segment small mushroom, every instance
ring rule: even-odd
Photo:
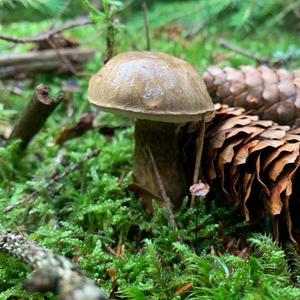
[[[160,199],[160,193],[148,150],[150,148],[158,168],[167,194],[175,207],[179,207],[184,197],[188,192],[191,181],[187,177],[184,168],[182,145],[184,138],[181,128],[185,123],[200,121],[201,128],[200,132],[204,132],[205,121],[211,118],[215,110],[203,80],[194,68],[185,61],[163,53],[155,52],[128,52],[117,55],[113,58],[97,73],[90,79],[88,97],[90,102],[106,111],[136,117],[135,130],[135,167],[134,182],[138,187],[148,191],[150,195]],[[194,169],[198,172],[203,142],[203,133],[199,144],[198,166]],[[197,183],[199,175],[195,174],[193,182]]]

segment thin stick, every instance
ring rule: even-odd
[[[272,60],[265,57],[262,57],[250,51],[236,46],[232,44],[226,40],[225,39],[221,39],[220,42],[220,46],[233,51],[237,53],[245,56],[255,60],[256,61],[260,64],[264,64],[267,65],[272,66],[276,65],[280,63],[280,61],[272,61]]]
[[[1,235],[0,236],[0,251],[14,256],[34,269],[34,272],[31,278],[26,280],[24,286],[27,291],[32,292],[45,292],[50,291],[58,295],[59,299],[64,300],[105,300],[106,297],[101,289],[89,279],[83,275],[80,268],[64,257],[56,254],[47,248],[43,248],[31,241],[26,239],[23,235],[12,233],[6,233]]]
[[[147,5],[146,1],[143,1],[142,7],[143,11],[144,24],[145,30],[147,44],[146,49],[148,51],[152,50],[151,49],[150,37],[149,28],[149,24],[147,14]]]
[[[198,182],[200,174],[200,170],[202,154],[203,150],[204,139],[205,131],[205,116],[202,117],[204,118],[200,121],[200,125],[199,136],[197,140],[197,150],[195,166],[194,174],[193,179],[193,184],[195,184]],[[190,207],[193,208],[195,205],[195,199],[196,197],[193,193],[192,195]]]
[[[6,207],[3,212],[5,213],[9,212],[18,207],[28,202],[32,199],[36,198],[38,196],[44,192],[42,191],[48,190],[56,183],[62,179],[67,175],[80,167],[83,163],[99,154],[101,150],[97,149],[98,150],[94,150],[87,155],[86,156],[86,157],[79,161],[69,166],[61,173],[55,176],[46,183],[42,189],[39,189],[32,192],[16,203]]]
[[[92,24],[92,21],[87,18],[83,17],[85,18],[79,18],[71,22],[64,24],[63,26],[54,28],[44,33],[43,33],[31,38],[25,38],[23,39],[5,36],[4,35],[0,35],[0,39],[3,40],[14,43],[24,44],[27,43],[37,43],[42,41],[47,40],[55,35],[64,31],[70,29],[77,27],[84,26]]]
[[[171,202],[169,198],[166,193],[163,182],[158,169],[156,162],[154,158],[151,150],[149,146],[147,146],[147,150],[148,150],[151,162],[157,179],[157,181],[161,195],[163,199],[165,208],[167,209],[169,221],[169,225],[173,228],[172,229],[178,232],[178,228],[176,223],[174,214],[172,210],[172,207]],[[178,240],[183,243],[183,241],[182,237],[178,236]]]
[[[75,68],[67,57],[63,55],[60,50],[57,46],[55,40],[50,37],[47,41],[48,43],[51,47],[57,54],[63,64],[65,64],[65,65],[70,72],[75,75],[79,75],[79,73]]]
[[[17,139],[21,139],[22,143],[20,148],[25,149],[26,147],[32,139],[39,131],[43,126],[47,119],[57,106],[63,99],[63,95],[59,94],[55,99],[49,98],[50,87],[40,84],[36,89],[32,98],[26,106],[15,125],[11,134],[9,140]]]
[[[102,242],[104,246],[110,254],[111,254],[116,257],[118,257],[117,253],[106,243],[102,241]]]

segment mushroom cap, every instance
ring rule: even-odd
[[[189,64],[183,60],[160,52],[140,52],[134,51],[120,54],[111,59],[104,67],[90,79],[89,84],[88,97],[90,102],[106,111],[124,114],[138,118],[164,122],[178,123],[196,121],[203,118],[208,119],[213,115],[214,107],[203,80],[196,70]]]

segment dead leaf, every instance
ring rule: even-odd
[[[57,138],[56,140],[56,144],[61,145],[67,141],[71,139],[79,137],[85,133],[85,132],[94,128],[93,124],[94,120],[94,115],[91,113],[87,113],[82,116],[80,120],[74,127],[68,128],[63,129],[63,130]]]
[[[193,286],[192,283],[188,283],[186,284],[175,292],[175,295],[177,295],[181,296],[185,294],[191,290],[192,290]]]
[[[109,268],[111,269],[107,269],[107,272],[110,278],[113,279],[117,277],[118,275],[118,271],[115,269]]]
[[[116,256],[121,259],[123,259],[125,255],[125,245],[123,244],[119,245],[118,244],[116,251]]]

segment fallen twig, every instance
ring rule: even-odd
[[[255,60],[257,62],[262,65],[275,66],[281,65],[283,63],[279,60],[273,60],[266,57],[262,57],[250,51],[236,46],[232,44],[228,41],[224,39],[221,39],[220,42],[220,46],[227,49],[231,50],[237,53],[245,56]]]
[[[106,298],[102,290],[89,279],[83,275],[81,271],[77,266],[67,259],[54,253],[48,249],[39,246],[33,242],[26,239],[23,235],[11,233],[6,233],[1,235],[0,236],[0,251],[13,255],[34,269],[34,272],[30,279],[27,279],[24,284],[24,288],[30,292],[46,292],[50,291],[58,295],[59,299],[64,300],[105,300]]]
[[[39,189],[32,192],[16,203],[6,207],[4,210],[4,214],[5,213],[9,212],[18,207],[28,202],[32,199],[37,197],[38,196],[44,192],[42,191],[48,190],[56,183],[66,176],[67,175],[80,167],[83,163],[99,154],[101,150],[97,149],[98,150],[94,150],[87,155],[86,156],[86,157],[79,161],[69,166],[61,173],[57,175],[52,178],[46,183],[42,189]]]
[[[50,115],[55,109],[59,103],[63,100],[63,95],[59,93],[55,100],[49,97],[50,88],[42,84],[36,88],[32,98],[26,106],[23,111],[15,125],[8,140],[18,139],[22,139],[21,148],[24,149],[43,126],[45,122]]]
[[[151,50],[150,38],[149,29],[149,24],[147,14],[147,5],[146,1],[143,1],[142,7],[143,11],[144,24],[145,28],[146,39],[147,43],[146,50],[149,51]]]
[[[163,199],[165,208],[166,208],[168,213],[169,223],[173,230],[177,231],[178,233],[178,228],[176,223],[174,214],[172,210],[172,205],[170,200],[166,193],[163,182],[161,177],[155,160],[152,153],[151,149],[148,147],[147,147],[152,165],[157,179],[157,181],[161,195]],[[183,241],[182,237],[178,236],[178,240],[182,243],[183,243]]]
[[[107,244],[108,243],[102,242],[107,251],[112,255],[116,257],[119,255]]]
[[[72,65],[76,65],[76,72],[80,71],[88,60],[94,56],[96,50],[89,48],[61,48],[52,50],[33,51],[23,54],[16,54],[0,55],[0,78],[15,77],[20,77],[20,75],[37,72],[48,71],[54,71],[57,73],[70,72],[70,66],[62,63],[62,56],[69,61]]]
[[[63,32],[63,31],[77,27],[93,24],[91,20],[85,17],[82,17],[58,27],[52,29],[48,31],[31,38],[23,38],[25,39],[11,37],[2,35],[0,35],[0,39],[8,42],[25,44],[23,43],[37,43],[42,41],[47,40],[52,37],[59,33]]]

